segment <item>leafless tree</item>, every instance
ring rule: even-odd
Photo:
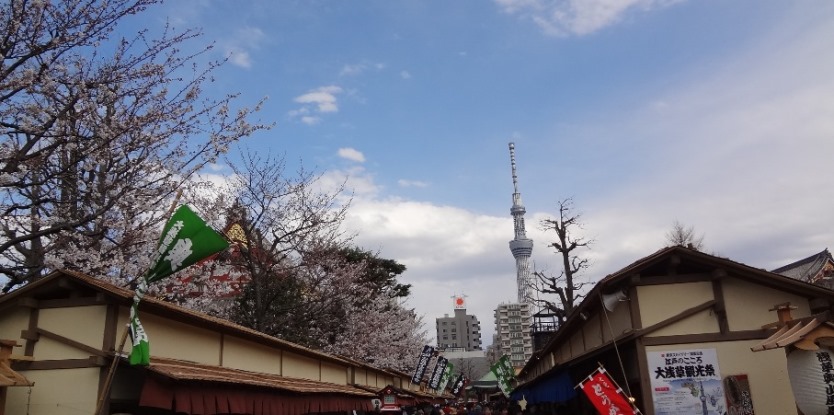
[[[159,223],[177,191],[187,185],[195,172],[227,150],[229,144],[266,126],[249,123],[253,110],[232,107],[238,95],[233,94],[217,99],[206,98],[202,91],[221,62],[197,63],[210,46],[191,54],[182,53],[201,33],[190,30],[177,32],[165,26],[158,37],[151,38],[145,30],[128,37],[114,36],[121,20],[143,11],[160,0],[65,0],[43,1],[9,0],[0,6],[0,272],[9,279],[3,292],[36,278],[52,267],[67,267],[98,274],[137,274],[146,264],[140,259],[154,241]]]
[[[700,251],[704,248],[703,242],[704,234],[697,235],[693,226],[687,227],[677,220],[674,220],[673,227],[666,235],[667,241],[671,246],[682,246],[691,248]]]
[[[577,250],[586,248],[593,242],[577,235],[577,232],[582,229],[581,215],[572,213],[573,203],[572,199],[568,198],[558,202],[558,217],[545,219],[541,221],[542,230],[555,232],[556,240],[548,244],[561,259],[562,270],[556,275],[549,275],[542,271],[534,271],[533,291],[543,294],[556,294],[556,300],[551,300],[546,297],[532,299],[556,315],[560,325],[573,310],[575,306],[583,297],[582,288],[589,283],[582,280],[581,275],[590,265],[589,260],[578,255]]]

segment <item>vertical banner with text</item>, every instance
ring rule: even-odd
[[[463,390],[466,383],[466,380],[463,374],[460,374],[457,379],[453,385],[452,389],[452,393],[453,395],[458,396]]]
[[[431,375],[429,379],[429,383],[428,385],[430,389],[438,389],[442,377],[445,372],[446,367],[448,363],[447,359],[441,356],[439,356],[436,363]]]
[[[445,390],[450,381],[453,374],[454,369],[454,365],[450,362],[448,362],[444,371],[444,373],[441,379],[440,384],[437,390],[442,394]]]
[[[425,345],[420,355],[416,366],[414,375],[412,376],[411,383],[414,384],[419,385],[427,369],[427,367],[431,358],[434,354],[435,348],[429,345]]]

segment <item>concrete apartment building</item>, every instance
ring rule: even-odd
[[[439,350],[457,351],[469,351],[482,350],[481,330],[479,321],[475,315],[466,315],[465,296],[454,296],[454,301],[455,305],[454,316],[445,315],[444,317],[436,319],[436,333],[437,345]]]
[[[533,351],[531,332],[530,328],[532,324],[532,306],[527,303],[511,303],[507,304],[500,304],[495,311],[495,320],[496,332],[493,345],[501,355],[509,355],[514,367],[523,367],[528,360],[532,357]]]

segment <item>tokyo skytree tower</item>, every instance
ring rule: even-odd
[[[514,239],[509,242],[509,246],[516,263],[518,298],[518,303],[526,303],[532,301],[530,294],[530,276],[529,259],[531,255],[533,247],[533,240],[526,237],[526,233],[524,220],[525,208],[522,204],[521,195],[518,190],[518,183],[516,171],[515,150],[514,142],[510,142],[509,145],[514,192],[512,196],[513,204],[510,211],[514,221]]]

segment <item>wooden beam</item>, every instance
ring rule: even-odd
[[[644,337],[653,332],[673,324],[712,307],[716,304],[716,300],[711,300],[704,303],[685,310],[673,316],[648,327],[640,330],[640,335]]]
[[[715,278],[712,281],[713,296],[716,303],[714,309],[718,322],[720,333],[727,333],[730,331],[726,309],[725,298],[723,291],[723,281],[726,276],[726,271],[721,270],[717,270],[713,273]]]
[[[631,284],[636,286],[659,285],[676,284],[694,282],[704,282],[713,280],[714,278],[710,273],[692,273],[690,274],[667,275],[653,276],[649,278],[641,278],[638,282]]]
[[[689,343],[702,343],[713,342],[736,341],[759,340],[766,339],[769,333],[765,330],[744,330],[742,331],[732,331],[726,334],[718,333],[706,333],[679,335],[648,337],[643,337],[643,343],[648,346],[684,344]]]
[[[675,254],[669,257],[669,259],[667,267],[667,274],[671,276],[676,276],[678,267],[681,263],[681,259],[679,255]]]
[[[92,355],[103,357],[109,357],[108,354],[103,351],[79,342],[75,340],[65,337],[41,328],[37,328],[36,334],[78,349],[86,352]]]
[[[27,330],[34,333],[37,328],[39,320],[39,308],[35,307],[30,309]],[[33,338],[26,338],[21,334],[21,338],[25,339],[24,350],[24,354],[27,356],[34,356],[34,350],[38,337],[36,336]]]
[[[107,303],[106,298],[100,295],[96,295],[94,296],[78,296],[67,298],[47,300],[41,300],[39,303],[40,308],[46,309],[49,308],[59,308],[98,305],[106,305]]]
[[[112,303],[107,305],[107,309],[105,317],[104,329],[102,337],[102,351],[113,351],[114,355],[113,360],[118,359],[116,348],[116,339],[118,328],[119,304]],[[109,374],[108,370],[102,369],[99,374],[98,390],[103,390],[108,380]]]
[[[638,297],[637,287],[632,285],[628,289],[628,296],[629,298],[628,305],[630,313],[631,323],[632,329],[637,330],[642,329],[642,318],[640,310],[639,295]],[[639,276],[638,279],[639,282]]]
[[[31,361],[22,361],[12,362],[11,366],[15,370],[47,370],[64,369],[87,368],[99,367],[106,366],[106,361],[102,358],[98,356],[91,356],[87,358],[75,359],[47,360]]]
[[[647,359],[646,348],[643,337],[638,337],[635,341],[635,349],[639,374],[642,402],[636,402],[636,404],[641,405],[644,415],[654,415],[654,408],[652,402],[652,392],[650,376],[647,376],[649,369]]]

